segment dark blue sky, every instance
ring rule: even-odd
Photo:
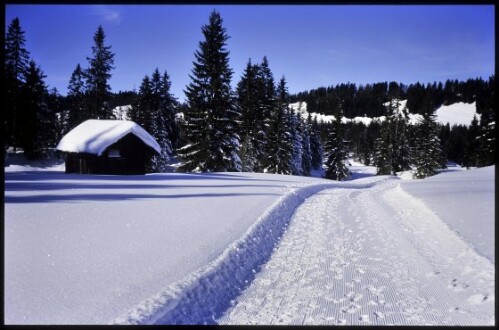
[[[280,5],[276,6],[196,5],[119,5],[6,5],[6,29],[14,17],[19,18],[27,40],[26,45],[32,56],[47,76],[46,81],[50,88],[55,87],[65,95],[69,78],[78,63],[85,67],[89,66],[86,57],[91,55],[94,33],[101,24],[106,34],[106,43],[115,54],[115,67],[110,84],[113,91],[138,89],[144,76],[151,74],[156,67],[169,73],[172,83],[172,91],[181,101],[185,98],[183,90],[188,83],[195,52],[202,38],[201,26],[207,23],[209,15],[214,8],[220,12],[229,37],[227,48],[230,52],[230,65],[234,72],[232,86],[237,83],[249,58],[255,63],[267,56],[276,80],[285,75],[291,93],[347,82],[362,84],[384,81],[395,81],[405,83],[443,81],[450,79],[487,78],[494,73],[495,49],[494,5],[408,6],[404,5],[384,6]]]

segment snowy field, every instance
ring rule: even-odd
[[[402,180],[396,177],[374,176],[374,168],[352,163],[353,180],[340,183],[317,178],[245,173],[178,174],[170,173],[140,176],[66,175],[62,164],[18,164],[5,167],[5,244],[4,315],[6,324],[142,324],[146,323],[311,324],[494,325],[494,167],[446,172],[422,181]]]

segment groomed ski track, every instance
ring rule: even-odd
[[[374,177],[339,183],[320,183],[293,188],[273,204],[240,239],[233,243],[213,262],[155,296],[144,301],[124,315],[113,321],[118,324],[334,324],[455,325],[494,325],[494,265],[474,251],[420,202],[407,194],[398,186],[399,180],[391,177]]]

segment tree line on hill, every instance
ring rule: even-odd
[[[494,79],[492,75],[487,81],[480,78],[470,79],[466,81],[448,80],[444,83],[438,82],[423,84],[419,82],[407,85],[402,83],[392,82],[383,82],[358,86],[352,83],[344,83],[334,86],[322,87],[298,93],[290,96],[290,102],[297,102],[301,101],[307,103],[307,111],[311,113],[319,113],[327,115],[332,115],[341,102],[346,118],[363,117],[379,117],[384,115],[385,111],[384,103],[388,102],[390,96],[397,95],[398,99],[407,100],[407,106],[410,112],[416,114],[422,114],[423,103],[431,102],[432,108],[436,109],[443,105],[447,105],[459,102],[470,103],[475,102],[478,115],[490,111],[490,106],[494,85]]]
[[[4,124],[4,148],[22,148],[29,158],[41,157],[45,148],[55,146],[61,137],[80,123],[91,118],[114,119],[113,107],[129,105],[126,116],[146,129],[160,144],[163,152],[153,158],[148,166],[149,172],[164,172],[173,155],[181,159],[180,171],[242,171],[302,175],[309,175],[313,169],[326,168],[325,177],[336,180],[345,179],[350,174],[344,160],[351,155],[367,165],[376,165],[379,174],[391,174],[414,167],[416,177],[426,177],[450,160],[466,166],[484,166],[494,164],[494,75],[487,81],[472,79],[465,82],[453,81],[423,85],[418,83],[407,86],[395,83],[383,83],[361,86],[345,84],[289,95],[285,76],[275,81],[266,56],[257,64],[250,59],[235,89],[230,88],[233,72],[229,65],[229,51],[225,48],[228,36],[219,13],[213,10],[207,24],[202,27],[204,38],[196,52],[190,82],[185,91],[186,103],[179,103],[170,91],[171,81],[166,71],[161,73],[158,68],[144,77],[138,91],[112,92],[108,83],[114,63],[114,54],[106,44],[104,31],[100,25],[94,36],[94,44],[87,68],[77,64],[69,80],[67,96],[60,96],[56,89],[48,90],[43,72],[30,57],[25,47],[24,34],[16,17],[7,30],[5,46],[6,88],[4,92],[7,108]],[[437,125],[433,111],[440,105],[459,101],[467,102],[476,101],[481,120],[474,119],[470,126]],[[334,122],[330,124],[319,123],[289,107],[290,102],[307,101],[308,112],[334,114],[336,118],[362,116],[386,116],[387,120],[370,124]],[[408,111],[423,115],[423,120],[416,126],[406,124]],[[401,99],[407,99],[407,109],[397,110]]]

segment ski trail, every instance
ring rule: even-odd
[[[257,324],[316,325],[320,324],[377,325],[494,325],[494,266],[486,259],[478,255],[421,203],[405,193],[395,182],[387,182],[368,189],[332,189],[324,190],[308,198],[296,211],[287,230],[272,256],[252,283],[218,321],[221,324]]]

